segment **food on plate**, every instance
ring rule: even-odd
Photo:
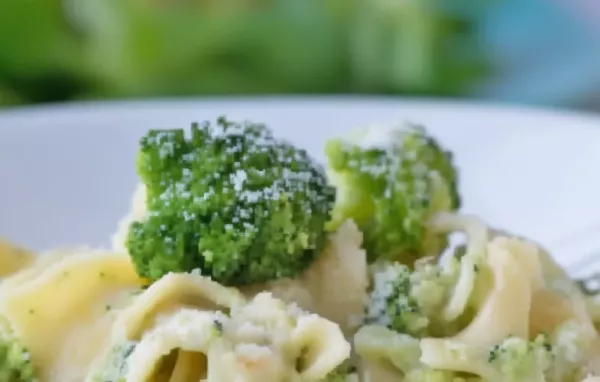
[[[459,178],[452,152],[422,127],[410,124],[361,129],[327,141],[325,169],[303,149],[277,138],[266,125],[247,121],[231,121],[224,117],[186,129],[150,130],[141,138],[137,166],[140,182],[133,195],[131,209],[119,223],[110,248],[65,247],[35,255],[8,242],[0,242],[0,382],[473,382],[597,382],[600,378],[600,303],[581,289],[538,243],[489,226],[477,217],[460,213]],[[457,245],[448,239],[456,232],[464,233],[465,242]]]

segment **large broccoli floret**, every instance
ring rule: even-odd
[[[458,275],[458,263],[454,262],[443,268],[436,264],[428,264],[413,270],[400,263],[378,263],[373,266],[373,284],[366,316],[366,323],[381,325],[400,333],[404,333],[419,337],[430,335],[450,335],[457,323],[443,322],[440,313],[443,309]]]
[[[403,127],[387,129],[372,128],[360,131],[348,139],[338,139],[327,142],[326,152],[331,181],[337,187],[338,195],[329,228],[333,229],[349,218],[354,220],[365,234],[365,245],[370,259],[381,258],[412,264],[415,258],[438,252],[445,244],[445,237],[428,231],[426,223],[433,214],[440,211],[452,211],[459,208],[458,177],[451,153],[443,148],[422,127],[409,125]]]
[[[8,326],[3,321],[0,325],[0,381],[21,382],[32,382],[37,381],[33,364],[32,364],[28,350],[21,344],[19,340]]]
[[[305,151],[275,139],[267,126],[251,123],[236,123],[220,118],[215,125],[207,123],[192,125],[190,138],[186,138],[183,130],[151,130],[142,139],[138,162],[138,172],[147,189],[147,205],[149,213],[146,219],[131,224],[126,245],[140,275],[154,280],[171,271],[185,272],[197,269],[226,285],[240,285],[280,278],[296,276],[308,266],[323,247],[326,241],[325,224],[329,221],[336,191],[328,185],[324,171]]]

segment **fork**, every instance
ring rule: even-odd
[[[586,295],[592,296],[600,294],[600,251],[591,253],[575,263],[566,268],[568,273],[572,275],[580,273],[582,271],[586,271],[587,276],[574,278],[577,284]]]
[[[576,282],[583,292],[588,296],[600,295],[600,249],[600,222],[596,221],[585,228],[577,231],[576,233],[563,238],[553,244],[551,253],[555,253],[562,254],[566,259],[575,257],[578,259],[570,263],[565,261],[561,264],[567,272]],[[584,254],[583,256],[577,254]]]

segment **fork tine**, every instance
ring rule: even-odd
[[[576,281],[579,286],[583,292],[587,295],[595,295],[600,293],[600,272],[596,272],[584,278],[580,279]]]
[[[574,274],[586,269],[591,265],[598,263],[600,267],[600,253],[595,251],[595,252],[589,254],[584,256],[573,264],[567,265],[567,269],[570,274]]]

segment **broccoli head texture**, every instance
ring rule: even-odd
[[[549,340],[553,357],[553,361],[548,371],[546,372],[547,382],[577,382],[582,380],[591,372],[587,369],[592,366],[590,362],[589,352],[593,349],[595,336],[588,326],[574,320],[569,320],[556,327],[549,336]]]
[[[34,367],[31,361],[29,352],[21,343],[9,327],[10,326],[2,324],[0,330],[0,381],[21,382],[32,382],[37,381]]]
[[[505,381],[509,382],[532,381],[546,382],[545,374],[551,365],[553,360],[552,353],[552,347],[546,335],[541,334],[531,341],[513,336],[509,336],[501,343],[495,346],[489,351],[488,362],[499,370],[504,375]]]
[[[154,281],[169,272],[186,272],[196,269],[225,285],[242,285],[298,275],[309,265],[324,246],[326,241],[325,225],[330,219],[335,197],[335,189],[328,185],[324,170],[303,150],[276,139],[265,125],[247,122],[239,123],[229,121],[222,117],[215,124],[205,123],[191,125],[191,136],[187,139],[184,130],[151,130],[141,140],[141,147],[138,159],[138,173],[147,190],[148,216],[142,221],[133,222],[130,227],[126,246],[140,275]]]
[[[332,184],[336,186],[338,194],[328,229],[334,229],[348,219],[353,219],[364,233],[365,246],[370,260],[381,258],[411,263],[417,258],[427,254],[438,253],[445,245],[445,236],[437,235],[427,229],[427,221],[435,213],[441,211],[452,211],[458,209],[461,203],[458,191],[458,175],[451,152],[444,149],[420,126],[407,125],[402,127],[386,129],[372,128],[359,131],[349,138],[332,140],[327,143],[326,152],[329,175]]]
[[[399,333],[403,333],[418,337],[433,335],[452,335],[458,328],[453,326],[459,323],[442,321],[440,313],[448,299],[453,286],[458,277],[458,267],[452,268],[448,267],[444,268],[436,264],[428,264],[414,270],[409,269],[408,266],[396,262],[390,263],[380,263],[373,264],[373,283],[366,314],[365,320],[367,324],[382,325]]]
[[[500,372],[505,377],[504,381],[510,382],[514,381],[567,382],[577,382],[585,379],[589,372],[588,367],[589,358],[587,354],[594,337],[589,335],[589,330],[583,324],[573,321],[567,321],[554,329],[551,334],[540,333],[532,341],[512,336],[507,337],[503,342],[492,347],[488,354],[488,362]]]

